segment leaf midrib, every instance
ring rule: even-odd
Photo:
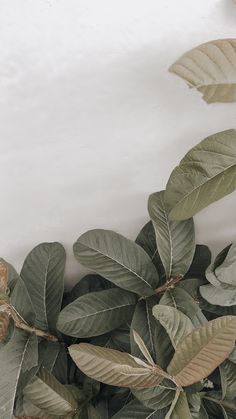
[[[233,163],[233,164],[229,166],[224,170],[223,170],[210,178],[206,178],[209,179],[205,182],[203,182],[191,190],[191,192],[190,192],[185,195],[184,195],[182,199],[178,200],[178,203],[173,206],[170,213],[176,208],[178,208],[180,204],[190,196],[197,190],[201,188],[202,186],[211,181],[216,177],[225,172],[226,172],[233,167],[236,166],[236,163]]]
[[[126,304],[122,304],[124,305],[117,306],[102,310],[83,316],[80,317],[76,317],[73,321],[75,321],[79,319],[82,319],[87,318],[92,316],[96,316],[98,314],[102,314],[102,313],[118,309],[124,307],[128,307],[134,305],[135,305],[135,303],[133,304],[128,303]],[[70,321],[68,322],[64,322],[66,323],[70,323]]]
[[[113,261],[124,268],[128,271],[132,273],[132,274],[140,279],[150,288],[153,290],[152,286],[141,276],[136,272],[131,269],[116,259],[98,250],[97,248],[84,244],[81,242],[80,244],[86,248],[87,248],[94,251],[103,256]]]

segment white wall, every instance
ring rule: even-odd
[[[146,202],[150,193],[164,188],[170,172],[187,150],[211,133],[236,126],[236,104],[205,104],[199,93],[189,90],[181,80],[167,72],[168,66],[185,51],[205,41],[226,37],[236,37],[236,5],[230,0],[118,0],[0,0],[0,168],[1,190],[0,217],[0,255],[19,268],[27,252],[39,242],[58,240],[64,244],[68,253],[67,275],[74,281],[82,271],[73,258],[71,248],[76,238],[86,230],[97,227],[113,229],[133,239],[147,218]],[[196,219],[198,241],[207,243],[216,250],[236,237],[236,193],[199,214]]]

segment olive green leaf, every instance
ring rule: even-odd
[[[192,263],[188,271],[185,275],[185,278],[192,278],[205,279],[205,272],[211,262],[211,252],[207,245],[197,244],[195,250],[194,256],[192,262]]]
[[[232,362],[228,360],[226,360],[219,366],[221,379],[222,393],[222,398],[225,399],[232,400],[235,398],[236,390],[236,379],[235,381],[236,373],[236,365]]]
[[[154,367],[138,359],[133,357],[127,353],[122,352],[89,344],[82,343],[78,345],[73,345],[69,347],[69,352],[72,358],[78,367],[83,372],[90,377],[101,382],[111,385],[133,388],[148,388],[159,384],[162,380],[164,375],[169,375],[156,366]]]
[[[71,413],[75,413],[78,407],[77,401],[74,398],[72,393],[63,385],[48,371],[42,367],[36,377],[25,387],[24,392],[24,396],[29,400],[36,406],[44,411],[49,414],[56,415],[65,415]]]
[[[175,377],[176,382],[182,386],[187,386],[195,383],[206,377],[225,360],[233,348],[236,337],[236,316],[224,316],[213,320],[201,327],[193,330],[193,332],[185,337],[178,346],[174,355],[167,369],[168,372]]]
[[[169,363],[173,355],[174,351],[170,340],[165,330],[160,323],[156,321],[152,313],[152,309],[158,302],[158,296],[153,296],[146,299],[141,300],[137,303],[131,324],[130,328],[131,334],[130,332],[131,351],[132,355],[138,357],[142,357],[142,353],[134,339],[133,335],[133,331],[136,329],[144,342],[151,356],[155,363],[159,365],[165,369]]]
[[[236,131],[233,129],[217,133],[206,138],[188,152],[171,174],[166,187],[165,200],[167,205],[170,209],[169,218],[176,220],[184,220],[190,218],[197,213],[210,204],[218,200],[234,191],[236,187]]]
[[[155,365],[155,364],[143,340],[139,334],[134,330],[133,331],[134,341],[135,341],[143,355],[146,359],[151,365]]]
[[[231,306],[236,304],[236,290],[235,292],[236,282],[235,278],[236,270],[236,243],[234,243],[226,248],[217,256],[216,261],[209,266],[206,272],[206,276],[208,280],[211,284],[204,285],[200,287],[200,292],[202,296],[205,300],[211,304],[222,306]]]
[[[152,221],[148,221],[150,222],[146,223],[139,233],[135,241],[138,245],[142,247],[149,256],[150,257],[158,272],[160,279],[161,282],[164,282],[166,279],[165,271],[157,248],[156,237]]]
[[[171,404],[175,396],[176,388],[173,383],[168,380],[164,379],[159,386],[149,388],[137,389],[132,389],[132,392],[137,399],[145,406],[150,409],[159,411],[165,408]]]
[[[192,419],[192,417],[189,408],[187,399],[186,394],[185,392],[180,392],[178,395],[178,390],[176,391],[177,397],[178,397],[176,402],[173,407],[173,408],[172,412],[170,409],[170,414],[167,414],[165,418],[166,419],[178,419],[182,418],[187,419]]]
[[[229,286],[233,278],[230,279],[229,271],[231,270],[230,274],[232,275],[234,267],[234,259],[235,247],[234,245],[229,258],[227,257],[232,246],[232,244],[231,244],[226,247],[217,255],[215,259],[208,267],[206,271],[206,277],[209,282],[213,285],[217,287],[218,286],[224,286],[224,276],[230,280],[229,284]],[[224,264],[224,268],[222,270],[222,268],[223,263]],[[226,282],[225,287],[228,288],[227,284]],[[233,264],[232,269],[231,268],[231,263]]]
[[[35,247],[28,255],[25,261],[21,272],[21,276],[26,286],[36,312],[36,319],[35,326],[42,330],[47,330],[51,328],[55,328],[55,324],[60,310],[64,288],[65,251],[62,245],[56,242],[54,243],[43,243]]]
[[[10,300],[11,304],[19,315],[24,319],[24,321],[28,323],[29,325],[34,326],[35,322],[36,315],[33,306],[32,301],[30,297],[26,286],[23,280],[19,277],[11,294]]]
[[[58,330],[67,335],[81,338],[97,336],[111,331],[127,321],[131,320],[137,299],[136,295],[118,288],[109,289],[84,295],[78,298],[64,308],[61,312],[58,319],[57,326]]]
[[[236,102],[236,39],[218,39],[202,44],[189,51],[183,55],[170,67],[169,71],[176,74],[187,82],[190,88],[195,88],[203,94],[203,98],[207,103],[220,102]]]
[[[144,296],[152,295],[158,283],[158,274],[156,269],[146,252],[137,244],[119,234],[109,230],[100,230],[99,229],[89,231],[81,236],[74,245],[74,253],[77,260],[84,265],[93,270],[107,279],[120,287],[138,294]]]
[[[204,285],[200,287],[200,291],[201,295],[205,300],[211,304],[215,304],[219,306],[232,306],[236,305],[236,291],[228,290],[221,287],[214,287],[213,285],[209,284],[208,285]]]
[[[165,419],[166,409],[160,410],[153,410],[146,407],[138,401],[137,400],[133,400],[127,404],[112,417],[112,419],[161,419]]]
[[[176,348],[184,337],[193,331],[193,325],[190,319],[183,313],[177,309],[173,307],[168,306],[159,304],[153,307],[153,314],[156,319],[160,322],[167,332],[171,340],[173,346],[176,350]]]
[[[187,292],[181,287],[177,287],[175,288],[166,290],[160,301],[160,305],[167,305],[175,308],[181,311],[190,318],[194,327],[198,327],[206,323],[207,321],[205,317],[201,311],[198,305],[188,292]]]
[[[29,351],[31,352],[32,346],[32,337],[27,333],[16,329],[11,339],[4,347],[1,351],[0,362],[0,414],[1,419],[11,419],[13,414],[14,402],[18,383],[21,369],[25,369],[30,368],[31,359]],[[33,367],[35,363],[35,358],[33,357],[31,366]]]
[[[180,274],[184,275],[188,270],[192,262],[195,250],[195,236],[193,219],[181,221],[173,221],[169,220],[168,213],[164,199],[165,191],[160,191],[149,196],[148,207],[149,214],[152,221],[155,232],[158,251],[165,269],[167,279]]]

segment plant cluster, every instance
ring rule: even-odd
[[[41,243],[27,255],[20,274],[4,259],[0,259],[0,419],[191,419],[236,418],[236,412],[236,242],[229,244],[212,262],[210,249],[205,245],[195,243],[193,215],[236,189],[236,131],[231,129],[209,136],[189,151],[170,175],[165,190],[151,194],[148,201],[149,221],[142,229],[134,242],[113,231],[98,229],[89,231],[79,237],[73,247],[75,259],[94,272],[81,279],[69,293],[64,290],[65,249],[58,243]],[[217,76],[215,71],[214,95],[210,80],[195,83],[198,89],[213,100],[218,95],[226,100],[227,89],[220,80],[216,88]],[[184,65],[177,62],[173,69],[189,76],[192,60],[184,56]],[[236,44],[235,40],[224,40],[228,60],[233,53],[229,46]],[[214,51],[217,57],[223,59],[221,54]],[[204,51],[212,51],[208,44]],[[195,50],[194,59],[200,59]],[[204,58],[204,65],[211,64]],[[210,79],[210,69],[207,74]]]

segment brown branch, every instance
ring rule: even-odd
[[[167,290],[169,289],[173,289],[178,282],[183,279],[184,276],[180,274],[169,279],[161,286],[155,289],[155,293],[157,294],[159,293],[163,293]]]
[[[24,330],[30,333],[34,334],[39,337],[41,337],[53,342],[57,342],[58,338],[55,336],[30,326],[23,320],[14,308],[14,307],[7,303],[1,305],[0,310],[2,312],[4,312],[8,314],[9,318],[12,318],[17,328]]]

